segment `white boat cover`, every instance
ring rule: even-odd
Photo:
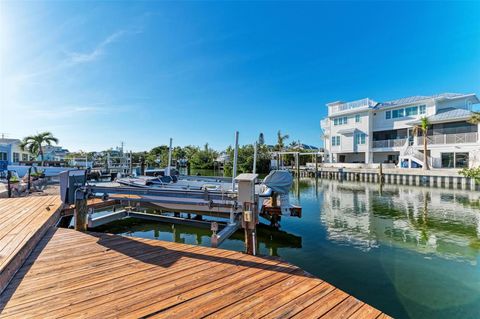
[[[265,178],[263,181],[264,184],[275,192],[279,194],[288,194],[290,190],[291,186],[293,182],[293,178],[289,171],[285,170],[272,170]]]

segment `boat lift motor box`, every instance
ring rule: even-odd
[[[86,182],[86,170],[67,170],[69,171],[64,171],[59,174],[60,186],[60,193],[62,202],[66,204],[73,204],[75,200],[75,191],[80,187],[85,186]]]

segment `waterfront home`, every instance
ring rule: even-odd
[[[26,151],[24,151],[20,148],[21,140],[17,139],[13,139],[2,137],[0,140],[0,171],[4,165],[6,170],[6,165],[19,164],[20,161],[28,161],[30,158],[30,154]]]
[[[46,145],[42,147],[42,148],[44,156],[44,160],[47,161],[64,161],[69,153],[69,151],[60,146],[48,145]],[[37,160],[41,160],[41,158],[37,156]]]
[[[426,117],[430,125],[427,136],[428,144],[427,154],[430,167],[437,168],[458,168],[478,166],[480,162],[480,141],[479,136],[480,124],[471,124],[467,122],[472,113],[472,105],[480,103],[478,97],[474,94],[443,93],[431,96],[415,96],[384,102],[377,102],[368,98],[350,102],[337,101],[327,104],[328,110],[328,116],[320,122],[324,135],[324,142],[327,162],[334,163],[394,163],[401,167],[417,168],[424,166],[423,145],[423,136],[414,135],[414,127],[419,124],[421,118]]]

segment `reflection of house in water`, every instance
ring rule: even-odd
[[[322,221],[325,225],[330,240],[355,246],[363,250],[368,250],[383,245],[390,245],[410,249],[420,253],[436,255],[443,258],[468,260],[475,264],[480,248],[480,207],[476,206],[479,199],[478,193],[466,191],[393,185],[378,185],[323,180],[319,186],[323,192]]]

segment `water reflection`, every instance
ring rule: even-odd
[[[479,194],[474,192],[394,185],[364,184],[350,182],[328,181],[320,181],[318,188],[323,195],[323,203],[320,208],[322,222],[326,227],[329,240],[342,244],[349,245],[365,251],[376,248],[380,245],[391,245],[425,254],[433,254],[441,258],[461,260],[476,264],[480,246],[480,211],[474,206],[478,200]]]
[[[170,241],[181,243],[207,246],[211,246],[211,239],[210,237],[212,233],[209,229],[179,225],[160,223],[151,223],[137,219],[131,218],[113,222],[103,226],[97,227],[95,231],[119,234],[126,236],[139,237]],[[278,256],[278,249],[285,248],[298,249],[302,248],[302,239],[301,237],[262,223],[257,226],[257,239],[263,253],[273,256]],[[221,248],[239,249],[243,246],[244,236],[243,231],[239,230],[230,237],[227,241],[227,247]]]

